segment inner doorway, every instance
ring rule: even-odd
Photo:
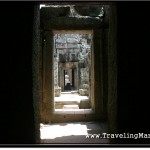
[[[68,91],[75,90],[74,83],[74,69],[67,69],[69,70],[64,70],[64,88],[65,86],[64,91]]]
[[[91,65],[92,37],[92,30],[76,31],[78,30],[70,31],[57,30],[53,31],[53,37],[54,45],[53,43],[54,59],[54,63],[53,61],[54,67],[54,103],[55,111],[69,111],[67,110],[73,111],[71,110],[76,111],[86,109],[91,109],[90,91],[90,87]]]

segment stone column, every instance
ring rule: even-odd
[[[45,56],[44,67],[45,73],[43,79],[44,77],[44,90],[43,94],[45,103],[45,120],[48,121],[49,117],[49,115],[52,115],[54,111],[54,72],[53,67],[54,63],[53,58],[54,60],[53,49],[53,35],[52,31],[46,31],[45,48]]]
[[[55,56],[54,57],[54,84],[55,92],[55,96],[58,97],[61,95],[61,87],[59,87],[58,82],[58,59],[57,55]]]
[[[74,73],[74,86],[75,90],[76,90],[80,89],[78,87],[79,83],[77,82],[79,82],[78,69],[78,62],[73,63],[75,64]]]
[[[58,57],[56,57],[58,56],[54,57],[54,86],[57,87],[58,87]]]

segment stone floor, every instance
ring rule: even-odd
[[[57,97],[55,97],[55,109],[62,109],[69,110],[73,109],[71,110],[78,109],[87,109],[91,108],[90,103],[88,96],[83,96],[79,95],[77,91],[70,91],[66,92],[61,92],[61,96]]]
[[[55,97],[55,101],[57,102],[58,101],[81,101],[83,99],[88,99],[88,97],[86,96],[80,96],[77,92],[71,91],[73,92],[62,92],[60,97]]]
[[[41,131],[41,143],[58,144],[109,144],[109,139],[97,138],[87,138],[87,135],[96,134],[107,133],[106,130],[106,126],[104,123],[94,122],[76,122],[74,123],[62,123],[56,124],[58,123],[52,124],[41,124],[40,133]]]
[[[55,109],[63,109],[67,110],[67,109],[71,110],[72,108],[72,110],[77,109],[90,108],[90,104],[88,96],[80,96],[77,91],[70,91],[66,92],[61,92],[61,96],[59,97],[55,97]]]

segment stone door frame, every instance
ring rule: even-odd
[[[103,83],[104,85],[103,78],[103,45],[103,34],[104,28],[108,28],[107,24],[105,25],[103,21],[99,19],[93,17],[89,18],[67,17],[55,17],[57,18],[52,18],[46,19],[42,21],[42,25],[45,35],[45,48],[43,52],[44,56],[43,61],[44,65],[43,70],[44,74],[43,75],[44,82],[43,89],[43,95],[44,111],[40,112],[42,113],[42,118],[41,120],[47,121],[52,120],[56,120],[58,121],[62,119],[66,118],[64,114],[57,114],[54,110],[54,81],[53,60],[53,39],[54,33],[59,32],[69,33],[68,32],[75,34],[76,33],[84,34],[84,32],[90,32],[90,34],[92,30],[93,38],[93,45],[91,57],[91,63],[92,61],[91,68],[90,94],[91,102],[92,112],[88,114],[84,113],[84,114],[73,114],[71,113],[73,112],[66,114],[69,115],[67,119],[70,120],[74,117],[74,119],[77,118],[81,120],[84,120],[83,116],[87,115],[86,119],[88,120],[93,119],[100,119],[104,117],[105,108],[103,98]],[[66,22],[69,22],[69,25],[66,24]]]
[[[62,67],[64,66],[62,64],[64,63],[60,62],[58,63],[59,69],[58,75],[59,77],[58,76],[59,81],[59,85],[62,89],[63,92],[64,90],[64,72],[62,71],[66,70],[66,67]],[[78,72],[77,74],[78,70],[78,62],[74,62],[73,61],[74,65],[68,69],[74,69],[77,71],[75,72],[73,73],[76,74],[78,78]],[[78,87],[78,82],[75,81],[74,87],[77,91]],[[76,80],[78,79],[73,79]]]

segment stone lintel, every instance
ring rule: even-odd
[[[50,18],[49,20],[45,20],[43,23],[43,25],[45,29],[45,30],[49,30],[53,29],[58,30],[56,29],[62,30],[66,30],[64,29],[70,30],[74,29],[79,30],[86,30],[90,29],[89,30],[102,28],[105,27],[103,28],[108,28],[108,23],[105,23],[101,20],[95,17],[96,18],[92,17],[78,17],[80,18],[76,17],[59,17],[55,18]]]

